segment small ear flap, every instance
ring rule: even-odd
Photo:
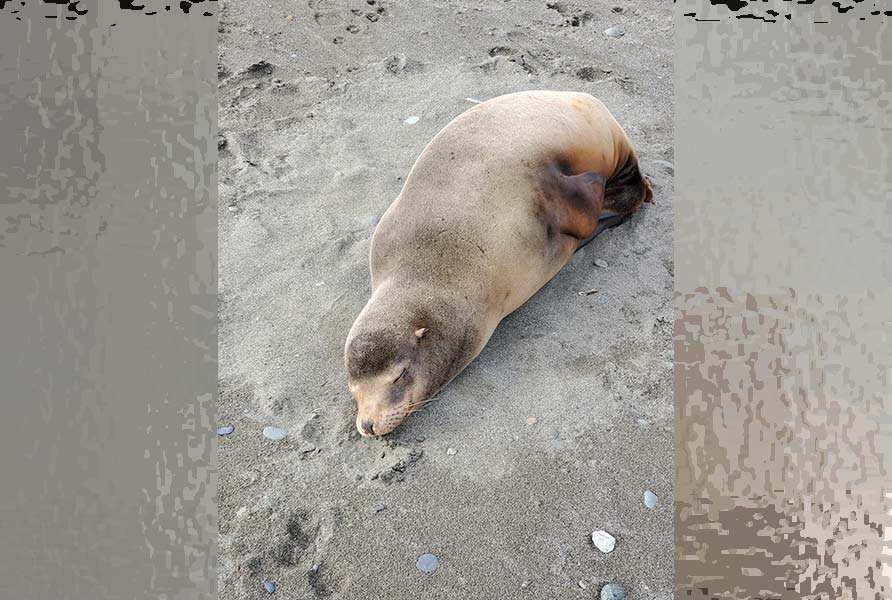
[[[427,328],[419,328],[414,332],[416,337],[419,339],[423,338],[423,337],[428,330]]]

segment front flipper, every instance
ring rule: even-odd
[[[598,173],[590,172],[574,175],[565,175],[557,167],[553,167],[542,182],[542,193],[540,197],[540,207],[547,218],[549,230],[582,240],[591,236],[598,224],[598,215],[602,212],[606,187],[606,178]]]

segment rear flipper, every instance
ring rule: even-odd
[[[632,151],[624,164],[612,178],[607,180],[603,200],[603,209],[600,214],[597,226],[593,234],[581,241],[577,249],[584,247],[604,231],[622,224],[646,202],[653,203],[653,193],[650,183],[640,170],[637,157]]]
[[[604,210],[617,214],[629,214],[638,210],[643,203],[653,203],[653,193],[650,183],[641,171],[635,153],[631,152],[620,169],[607,181],[603,206]]]
[[[623,223],[630,217],[632,213],[619,214],[609,211],[602,211],[596,229],[592,235],[580,241],[577,251],[589,243],[597,237],[604,231],[617,226]]]

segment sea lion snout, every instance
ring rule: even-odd
[[[356,429],[364,437],[386,435],[398,427],[411,413],[418,404],[415,400],[418,386],[413,382],[402,382],[389,371],[387,374],[353,382],[348,386],[357,403]],[[394,371],[404,371],[407,369],[398,367]]]
[[[398,333],[391,331],[365,330],[360,327],[350,335],[346,349],[346,357],[348,376],[348,387],[357,404],[356,430],[364,437],[384,435],[398,427],[413,411],[426,392],[425,378],[421,368],[421,359],[418,349],[419,342],[425,335],[427,328],[418,328]]]

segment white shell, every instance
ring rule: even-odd
[[[616,544],[616,540],[612,535],[605,531],[601,530],[595,530],[592,534],[592,540],[595,546],[603,553],[609,553],[613,551]]]

